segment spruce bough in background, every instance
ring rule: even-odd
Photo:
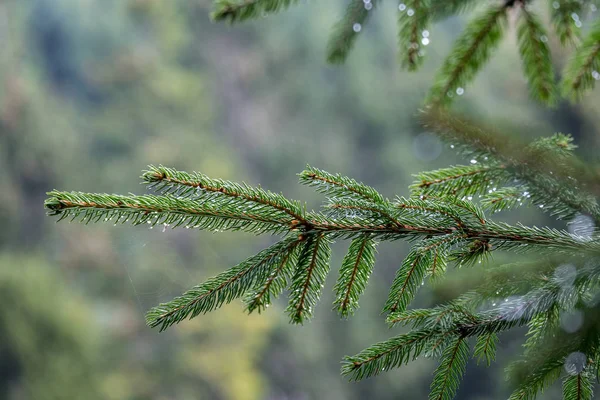
[[[511,399],[530,399],[562,376],[564,399],[591,399],[593,382],[600,374],[600,320],[596,317],[600,292],[600,241],[595,230],[574,234],[561,230],[507,224],[490,219],[487,214],[530,204],[562,220],[584,215],[597,225],[600,221],[600,176],[575,157],[570,136],[559,134],[524,144],[446,113],[442,108],[472,79],[501,40],[509,13],[518,13],[517,38],[532,96],[549,105],[558,100],[545,29],[533,9],[529,1],[498,1],[478,10],[441,68],[422,116],[423,124],[460,150],[471,163],[419,174],[408,198],[386,199],[374,189],[352,179],[310,167],[300,174],[300,181],[326,195],[328,203],[321,211],[307,211],[304,204],[262,189],[159,166],[147,169],[141,178],[157,195],[128,196],[52,191],[45,203],[49,214],[86,223],[104,221],[194,228],[212,231],[235,230],[282,236],[280,241],[230,269],[147,312],[147,324],[162,330],[241,297],[248,312],[260,312],[287,288],[290,293],[287,313],[292,323],[302,323],[311,317],[330,269],[330,244],[338,239],[351,241],[336,284],[334,307],[343,318],[354,314],[375,264],[376,247],[379,242],[405,239],[415,243],[397,273],[383,309],[391,326],[409,326],[411,331],[374,345],[346,359],[341,371],[352,379],[362,379],[402,365],[423,355],[440,359],[431,387],[430,399],[453,399],[471,355],[488,365],[494,360],[498,334],[522,325],[529,328],[522,359],[508,367],[515,386]],[[593,2],[564,0],[551,2],[552,24],[562,44],[577,46],[561,82],[563,94],[575,99],[595,84],[600,52],[600,25],[596,21],[587,37],[580,39],[580,18]],[[477,266],[495,251],[537,253],[539,261],[492,267],[472,289],[449,302],[429,309],[408,309],[424,281],[442,279],[448,264]],[[420,40],[431,22],[475,7],[475,1],[410,0],[399,6],[401,65],[413,71],[422,63]],[[379,1],[352,1],[343,20],[336,25],[329,47],[329,61],[344,61],[357,35]],[[296,0],[252,0],[240,2],[218,1],[214,17],[234,22],[285,9]],[[583,315],[583,324],[575,333],[565,333],[559,326],[559,317],[575,311]]]
[[[431,40],[430,29],[434,23],[452,16],[468,12],[474,14],[438,71],[428,97],[428,104],[449,105],[457,95],[461,95],[467,86],[484,66],[504,38],[510,20],[514,20],[524,75],[529,83],[531,97],[545,104],[554,106],[561,96],[572,99],[578,99],[600,79],[600,22],[594,15],[598,7],[595,0],[495,0],[488,1],[466,0],[400,0],[397,11],[398,27],[398,55],[401,66],[410,71],[417,70],[424,61],[426,48]],[[340,63],[346,60],[357,38],[382,0],[350,0],[344,15],[334,26],[327,48],[327,58],[329,62]],[[300,2],[296,0],[216,0],[213,19],[235,23],[278,12]],[[562,72],[560,82],[556,81],[549,45],[552,30],[562,45],[572,49],[572,54]],[[545,27],[539,16],[543,8],[549,9],[551,16],[550,27]],[[589,31],[584,36],[584,22],[587,17],[590,21]]]

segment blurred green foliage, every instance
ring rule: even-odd
[[[4,398],[45,398],[49,399],[70,398],[103,398],[102,381],[96,367],[100,360],[98,326],[85,302],[81,293],[61,287],[61,281],[39,257],[8,255],[1,255],[0,262],[0,301],[7,306],[0,315],[0,329],[2,340],[0,369],[2,373],[0,393]],[[19,378],[28,384],[18,386]]]
[[[357,46],[344,66],[327,66],[323,57],[330,26],[345,9],[342,1],[308,3],[280,15],[234,28],[209,23],[210,0],[6,0],[0,4],[0,177],[0,296],[5,306],[0,309],[0,397],[10,399],[94,398],[117,399],[382,399],[426,397],[433,365],[426,359],[388,375],[351,385],[339,376],[338,360],[390,335],[379,312],[393,275],[408,247],[382,245],[374,274],[356,316],[344,322],[323,305],[333,302],[333,277],[312,323],[303,327],[290,327],[281,310],[269,310],[261,316],[245,316],[239,302],[160,334],[144,326],[143,311],[238,262],[267,244],[265,239],[243,234],[220,234],[105,226],[56,225],[42,214],[45,192],[55,188],[122,193],[134,187],[136,174],[148,164],[162,164],[226,179],[245,180],[291,197],[312,199],[311,207],[318,205],[318,196],[296,184],[295,176],[307,163],[368,182],[387,196],[405,193],[414,173],[452,164],[456,156],[416,124],[414,117],[438,65],[463,23],[453,19],[431,31],[430,62],[418,73],[399,72],[396,61],[394,4],[387,4],[358,39]],[[585,156],[592,157],[599,140],[593,129],[599,125],[598,91],[577,107],[562,103],[555,112],[531,103],[514,50],[516,44],[508,41],[456,106],[522,136],[545,135],[559,130],[574,134]],[[460,399],[492,399],[506,394],[500,371],[469,368]],[[503,337],[500,366],[520,344]],[[526,223],[541,221],[542,216],[532,211],[510,217]],[[420,294],[417,306],[436,302],[436,290]],[[333,265],[340,265],[345,249],[334,246]]]

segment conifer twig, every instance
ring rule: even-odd
[[[367,1],[361,0],[350,0],[350,4],[348,5],[344,16],[337,22],[333,28],[333,32],[328,40],[327,49],[327,58],[328,62],[336,64],[343,63],[346,59],[353,46],[358,34],[362,31],[372,11],[378,4],[379,0],[371,0]]]
[[[299,0],[216,0],[214,3],[214,10],[210,17],[218,21],[223,20],[232,23],[240,22],[249,19],[257,18],[265,15],[278,12],[296,3]]]
[[[430,16],[430,0],[409,0],[404,2],[405,8],[398,11],[398,20],[399,28],[398,41],[400,49],[400,57],[401,65],[410,71],[414,71],[422,64],[423,58],[423,53],[422,46],[429,44],[429,36],[428,27]]]
[[[546,104],[551,105],[555,104],[557,97],[557,91],[554,79],[554,73],[550,56],[550,50],[548,44],[548,37],[539,18],[524,4],[521,8],[520,24],[518,30],[519,51],[522,59],[524,72],[528,80],[532,97],[537,99]]]
[[[575,46],[579,44],[581,39],[581,30],[576,23],[582,13],[583,2],[575,0],[562,0],[559,2],[547,2],[551,8],[552,22],[560,41],[562,45],[570,45]],[[576,19],[572,16],[577,16],[577,19]]]
[[[578,99],[584,94],[586,90],[592,89],[595,85],[595,83],[600,77],[600,21],[596,21],[592,27],[590,32],[564,69],[564,75],[562,83],[562,87],[563,95],[572,99]]]
[[[489,58],[491,50],[499,44],[503,31],[502,25],[506,16],[507,5],[502,4],[497,6],[492,6],[481,15],[469,23],[467,27],[454,46],[450,54],[439,71],[429,95],[429,102],[436,105],[447,105],[456,94],[461,94],[459,89],[463,90],[468,80],[470,80]]]

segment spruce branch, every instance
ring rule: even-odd
[[[413,327],[424,326],[426,322],[430,321],[432,316],[436,313],[436,308],[430,309],[411,309],[393,313],[388,314],[386,321],[390,326],[390,328],[398,326],[405,326],[410,324]],[[431,328],[430,326],[427,328]]]
[[[583,41],[565,67],[563,72],[562,89],[563,95],[574,100],[578,99],[588,90],[594,88],[596,82],[600,77],[600,21],[596,21],[592,27],[588,35]]]
[[[430,0],[431,2],[430,11],[433,19],[437,20],[449,17],[450,16],[463,13],[472,9],[477,5],[478,1],[476,0]]]
[[[385,369],[397,367],[422,354],[436,355],[443,349],[441,365],[434,381],[437,389],[432,395],[444,398],[451,398],[457,382],[462,374],[463,359],[469,356],[465,338],[478,336],[475,351],[475,357],[485,358],[488,363],[493,359],[498,333],[530,323],[536,318],[543,315],[558,302],[565,304],[561,297],[572,297],[572,294],[559,294],[558,282],[546,282],[546,288],[535,290],[520,298],[507,299],[504,304],[476,314],[469,311],[472,306],[462,306],[461,300],[431,309],[403,311],[387,318],[394,324],[411,324],[413,328],[411,332],[372,346],[355,356],[346,358],[342,371],[355,379],[376,374]],[[520,384],[512,399],[529,399],[557,378],[565,362],[566,356],[577,349],[584,349],[583,340],[589,334],[582,334],[575,338],[567,339],[563,333],[555,337],[556,332],[552,331],[554,335],[546,335],[543,343],[536,344],[536,348],[522,361],[514,364],[511,368],[511,374]],[[454,365],[452,361],[458,354],[460,363]],[[592,341],[598,342],[594,332]]]
[[[340,198],[330,198],[325,210],[325,214],[329,217],[336,219],[347,219],[357,222],[362,219],[367,224],[375,224],[386,225],[391,224],[401,228],[399,221],[399,215],[389,202],[384,205],[361,200],[357,200]]]
[[[353,240],[343,261],[340,270],[340,274],[335,288],[336,296],[334,307],[342,317],[347,317],[353,314],[358,305],[359,296],[364,292],[375,262],[376,243],[368,234]]]
[[[300,183],[313,187],[319,192],[336,199],[345,198],[349,198],[359,200],[363,200],[379,204],[386,204],[384,197],[371,187],[339,174],[332,174],[314,167],[307,166],[307,169],[299,174],[300,179]]]
[[[539,257],[534,261],[524,261],[507,264],[487,266],[485,272],[475,273],[463,273],[453,278],[461,282],[461,293],[452,293],[451,298],[459,297],[463,303],[475,308],[479,307],[490,299],[500,298],[504,299],[514,295],[522,295],[539,286],[546,283],[548,279],[559,265],[566,265],[574,260],[570,255],[549,257],[547,256]]]
[[[426,236],[442,236],[453,233],[460,232],[466,236],[468,244],[477,241],[490,241],[493,248],[526,250],[531,246],[543,246],[550,251],[572,253],[582,252],[587,253],[595,253],[600,251],[600,245],[592,241],[583,241],[567,232],[549,228],[527,227],[521,224],[511,225],[486,220],[485,227],[481,228],[480,223],[476,226],[461,226],[440,224],[431,216],[424,217],[411,215],[412,222],[418,222],[414,224],[405,224],[401,218],[397,217],[397,223],[387,225],[373,224],[367,220],[361,220],[360,215],[353,219],[332,220],[318,214],[312,214],[308,233],[322,232],[327,234],[329,238],[353,238],[365,233],[372,233],[373,237],[383,240],[390,240],[408,237],[415,238]]]
[[[520,23],[517,32],[519,46],[519,50],[523,63],[523,69],[529,83],[530,93],[532,97],[548,105],[552,105],[556,103],[557,99],[557,90],[555,84],[555,80],[550,51],[548,44],[548,36],[538,17],[524,4],[521,8]]]
[[[492,309],[479,314],[474,314],[458,302],[426,310],[408,310],[389,315],[388,320],[392,325],[401,324],[412,324],[413,331],[374,345],[351,357],[346,357],[342,370],[343,374],[350,375],[351,379],[360,379],[377,374],[383,370],[398,367],[424,353],[435,356],[442,354],[442,365],[446,365],[445,370],[451,375],[460,372],[462,361],[448,369],[448,363],[452,357],[444,357],[449,348],[459,352],[460,359],[468,357],[468,346],[466,352],[462,345],[458,346],[457,342],[473,336],[493,335],[487,342],[483,341],[479,346],[476,355],[483,354],[491,360],[495,346],[494,334],[526,324],[535,314],[543,311],[539,304],[544,304],[544,300],[536,300],[533,294],[525,301]],[[447,397],[453,391],[456,376],[446,376],[450,381],[444,381],[442,373],[437,381],[438,392]]]
[[[522,296],[514,296],[497,303],[493,303],[478,314],[470,311],[474,306],[464,299],[460,299],[446,306],[439,307],[436,312],[419,322],[418,326],[431,327],[439,326],[443,331],[459,336],[468,337],[500,333],[518,327],[526,325],[538,315],[544,313],[558,301],[558,294],[550,288],[534,290]],[[536,299],[535,295],[541,295],[541,299]]]
[[[383,312],[393,313],[404,311],[415,296],[418,288],[424,284],[424,280],[428,270],[433,269],[433,264],[443,262],[438,259],[443,255],[443,251],[436,251],[437,248],[444,248],[459,238],[454,233],[436,238],[423,241],[410,252],[405,259],[394,280],[386,303]]]
[[[477,357],[477,362],[484,360],[487,366],[490,366],[495,359],[496,350],[496,346],[498,342],[498,337],[496,333],[492,332],[478,336],[474,349],[474,356]]]
[[[528,324],[527,340],[524,345],[525,349],[525,354],[529,354],[531,352],[535,352],[538,346],[545,341],[547,341],[554,330],[558,327],[560,315],[560,309],[558,304],[553,304],[548,310],[547,312],[540,314],[531,319]]]
[[[495,340],[494,334],[518,326],[526,324],[528,319],[526,312],[519,311],[520,318],[516,319],[506,317],[506,312],[511,306],[489,310],[479,315],[471,313],[468,309],[458,303],[452,303],[429,310],[408,310],[392,315],[387,319],[393,324],[412,324],[414,329],[411,333],[405,334],[373,346],[365,350],[356,356],[346,358],[353,365],[345,364],[343,371],[354,374],[359,373],[377,373],[387,362],[378,361],[382,358],[402,359],[402,362],[395,363],[390,367],[396,367],[406,361],[407,351],[412,351],[412,345],[419,342],[413,342],[414,334],[418,334],[418,340],[429,340],[431,345],[427,351],[434,351],[450,343],[457,338],[464,338],[475,336],[492,335],[489,339],[482,340],[476,355],[486,351],[488,357],[492,357]],[[531,310],[535,309],[533,295],[530,301],[525,303]],[[406,343],[407,348],[397,347],[398,343]],[[363,371],[356,372],[355,369],[363,369]],[[414,356],[419,356],[420,352]]]
[[[474,324],[479,323],[483,319],[478,317],[470,310],[474,307],[464,304],[460,301],[452,301],[446,304],[428,309],[413,309],[389,314],[386,320],[390,327],[411,325],[412,329],[424,329],[437,330],[441,332],[453,332],[458,336],[463,329],[463,324]]]
[[[478,263],[480,264],[488,260],[492,252],[493,244],[488,240],[473,240],[468,247],[461,248],[456,250],[450,254],[449,259],[456,262],[457,266],[461,267],[464,266],[473,266]]]
[[[484,209],[496,212],[529,202],[559,219],[585,215],[600,225],[600,173],[576,157],[571,136],[560,134],[526,143],[445,113],[442,109],[474,79],[501,41],[509,8],[521,8],[517,37],[524,70],[533,97],[547,104],[555,104],[557,97],[546,29],[528,7],[530,0],[501,0],[471,20],[440,70],[428,99],[432,105],[424,113],[425,125],[460,150],[472,164],[421,173],[411,188],[411,197],[389,200],[372,188],[351,178],[310,167],[300,174],[300,181],[328,196],[325,208],[307,213],[304,204],[263,189],[160,166],[150,166],[141,179],[159,195],[117,195],[52,191],[45,203],[48,214],[87,223],[105,221],[137,224],[184,226],[214,231],[231,230],[282,235],[281,241],[169,301],[149,310],[146,323],[161,330],[242,297],[248,312],[262,311],[287,288],[290,293],[287,311],[292,323],[302,323],[312,316],[330,269],[331,241],[345,239],[352,241],[343,261],[335,288],[334,307],[343,318],[353,314],[374,268],[377,242],[406,239],[415,243],[398,270],[384,308],[390,326],[408,326],[410,330],[346,358],[341,371],[355,381],[397,367],[421,356],[441,358],[431,386],[430,399],[449,400],[455,395],[469,356],[468,339],[476,338],[473,356],[489,365],[494,358],[499,334],[517,327],[528,327],[523,356],[509,371],[518,387],[510,399],[531,399],[560,377],[563,368],[568,374],[563,383],[564,399],[589,399],[592,395],[591,370],[599,374],[600,345],[596,301],[600,293],[600,237],[595,229],[585,236],[556,229],[497,222],[485,216]],[[427,309],[408,309],[424,279],[441,280],[450,261],[458,267],[477,264],[499,250],[520,253],[544,251],[544,259],[487,269],[483,278],[468,277],[472,290],[446,303]],[[430,22],[473,8],[477,0],[409,0],[399,5],[399,41],[402,65],[413,71],[421,65]],[[561,93],[576,100],[600,78],[600,24],[597,20],[564,70]],[[328,46],[328,60],[336,64],[344,61],[379,0],[351,0],[344,18],[336,24]],[[274,13],[296,4],[298,0],[216,0],[213,18],[233,23]],[[552,22],[562,44],[578,42],[582,0],[553,0]],[[575,334],[567,334],[559,329],[562,314],[582,312],[584,323]]]
[[[569,311],[573,309],[581,294],[588,290],[587,284],[596,280],[600,272],[597,264],[573,270],[563,267],[558,268],[549,259],[538,263],[519,264],[494,268],[484,275],[484,279],[476,283],[476,288],[448,304],[429,309],[408,310],[388,315],[388,321],[392,326],[409,324],[418,329],[436,329],[454,332],[458,335],[469,336],[496,333],[518,326],[529,325],[528,339],[525,345],[528,349],[538,345],[543,338],[556,327],[558,320],[558,310]],[[477,313],[470,310],[484,310]]]
[[[405,259],[401,267],[398,271],[392,285],[388,299],[382,312],[392,313],[405,310],[408,305],[414,298],[419,287],[422,286],[427,270],[431,267],[432,255],[431,251],[412,250]]]
[[[576,0],[563,0],[557,1],[553,0],[549,0],[548,3],[550,7],[552,23],[562,45],[567,45],[576,46],[580,43],[581,37],[581,29],[576,25],[576,21],[573,17],[573,15],[582,15],[583,2]]]
[[[588,371],[584,371],[579,374],[569,375],[563,380],[563,400],[591,400],[593,397],[593,390],[594,384],[591,375]]]
[[[570,134],[556,133],[554,135],[539,138],[529,144],[528,149],[535,155],[541,157],[548,155],[550,155],[556,159],[555,161],[559,161],[565,164],[565,168],[572,168],[570,165],[576,158],[573,153],[577,146],[573,144],[573,138]]]
[[[494,213],[520,206],[527,202],[528,198],[527,186],[521,186],[519,187],[504,187],[490,193],[484,195],[481,200],[481,206],[486,209]],[[527,193],[524,196],[523,193]]]
[[[399,198],[393,203],[394,207],[403,210],[413,210],[421,214],[425,217],[434,216],[431,214],[437,214],[435,217],[443,218],[451,224],[456,224],[457,227],[461,227],[470,222],[485,224],[485,217],[479,209],[471,203],[466,203],[456,199],[441,201],[435,198],[414,198]],[[477,220],[472,220],[474,216]]]
[[[509,400],[534,400],[539,392],[540,394],[557,379],[559,378],[563,364],[563,359],[553,358],[553,362],[546,362],[543,369],[539,369],[527,376],[525,382],[514,391],[509,398]],[[534,367],[538,365],[532,363],[521,366],[524,371],[528,367]]]
[[[329,272],[330,241],[349,238],[352,242],[340,269],[334,305],[342,317],[350,316],[356,309],[374,265],[376,242],[384,240],[408,239],[417,241],[397,272],[384,308],[389,325],[411,325],[410,332],[372,346],[345,361],[342,371],[353,379],[360,379],[403,364],[422,354],[442,358],[432,388],[432,398],[449,399],[454,394],[468,355],[467,338],[477,337],[474,356],[489,363],[493,360],[497,334],[516,327],[529,325],[529,336],[525,356],[533,354],[555,328],[559,313],[574,310],[579,302],[600,290],[600,242],[560,230],[507,224],[490,220],[477,204],[454,196],[457,181],[487,174],[506,174],[506,181],[519,172],[520,153],[506,157],[492,137],[478,135],[473,151],[490,157],[483,169],[456,167],[423,175],[422,187],[436,189],[407,198],[386,199],[373,188],[346,177],[309,167],[300,174],[300,180],[330,198],[323,211],[306,212],[300,203],[262,189],[162,167],[150,167],[143,175],[144,183],[161,195],[127,196],[52,191],[45,204],[50,215],[79,218],[83,223],[105,221],[182,225],[212,230],[241,230],[259,233],[284,234],[282,240],[236,266],[193,288],[171,301],[153,308],[147,315],[147,323],[162,330],[181,321],[215,309],[237,298],[243,298],[248,312],[261,311],[287,287],[290,293],[287,311],[292,323],[302,323],[311,317]],[[474,290],[447,304],[424,310],[409,310],[408,306],[427,277],[439,280],[443,275],[448,261],[453,260],[459,266],[473,263],[497,250],[524,252],[536,248],[555,255],[554,263],[566,257],[573,263],[579,261],[574,278],[552,270],[553,264],[543,260],[529,265],[525,274],[515,274],[515,265],[490,269]],[[531,158],[546,158],[550,154],[557,163],[572,163],[572,145],[568,136],[556,135],[525,146],[522,152]],[[551,367],[528,379],[538,388],[555,372]],[[489,302],[499,296],[505,297],[504,301]]]
[[[465,236],[461,234],[457,234],[454,238],[449,238],[445,245],[439,246],[435,246],[433,250],[432,259],[431,264],[426,273],[427,276],[433,281],[438,281],[442,279],[445,273],[447,268],[448,254],[448,250],[451,245],[454,244],[453,242],[463,238],[465,238]]]
[[[216,179],[212,179],[198,172],[188,173],[161,166],[149,166],[142,176],[143,181],[149,188],[154,189],[163,194],[168,194],[180,198],[188,198],[207,201],[222,201],[234,203],[247,202],[247,209],[274,214],[287,214],[291,221],[296,220],[300,223],[305,223],[304,211],[301,203],[297,201],[290,201],[282,195],[266,191],[260,188],[254,188],[247,185]]]
[[[530,352],[526,358],[512,364],[507,370],[510,378],[513,382],[517,382],[518,386],[510,396],[510,400],[533,400],[537,394],[542,392],[550,385],[559,378],[562,371],[565,366],[565,359],[571,354],[579,350],[581,345],[581,339],[579,336],[573,337],[573,335],[567,336],[559,331],[555,331],[554,336],[547,339],[541,344],[536,347],[536,352]]]
[[[298,2],[298,0],[215,0],[214,5],[214,10],[211,15],[212,19],[218,21],[226,21],[230,23],[235,23],[244,21],[250,19],[254,19],[269,14],[276,13]]]
[[[348,356],[344,358],[342,369],[342,374],[347,376],[352,380],[359,380],[376,375],[384,371],[392,368],[396,368],[416,358],[426,351],[427,345],[432,343],[437,337],[437,332],[430,330],[420,330],[401,335],[385,341],[373,345],[354,356]]]
[[[328,41],[327,48],[327,59],[329,63],[339,64],[344,62],[353,46],[358,35],[362,30],[373,10],[378,4],[379,0],[371,0],[367,2],[360,0],[350,0],[344,16],[333,26],[333,31]]]
[[[330,248],[328,238],[321,234],[307,236],[298,258],[296,269],[290,288],[291,293],[289,305],[287,309],[291,323],[302,323],[312,316],[314,307],[319,299],[326,277],[329,271]]]
[[[445,349],[442,355],[440,363],[434,374],[434,378],[431,386],[431,390],[429,396],[429,400],[453,400],[465,370],[469,355],[469,347],[465,338],[461,337],[456,337]]]
[[[463,94],[466,87],[482,68],[501,41],[508,9],[522,8],[521,22],[518,31],[520,52],[523,59],[523,69],[528,80],[532,97],[546,104],[555,104],[558,98],[547,42],[548,36],[544,27],[529,9],[531,0],[497,0],[495,4],[472,19],[456,42],[452,51],[446,58],[436,77],[427,99],[427,103],[442,106],[448,106],[454,98]],[[404,68],[414,72],[424,61],[423,47],[427,45],[430,23],[474,9],[482,3],[475,0],[406,0],[398,5],[398,33],[399,61]],[[343,63],[347,58],[358,36],[362,31],[372,12],[379,4],[379,0],[350,0],[344,15],[334,26],[327,45],[327,60],[333,64]],[[571,59],[563,75],[562,95],[578,100],[586,90],[593,88],[595,80],[600,79],[598,68],[598,21],[595,26]],[[211,17],[215,20],[235,23],[276,13],[298,3],[298,0],[214,0],[214,10]],[[580,43],[582,22],[580,18],[584,13],[584,6],[590,2],[579,0],[549,0],[552,25],[563,45],[570,44],[574,46]]]
[[[410,0],[403,3],[406,9],[399,9],[398,14],[398,23],[399,27],[398,38],[398,42],[400,50],[400,61],[402,66],[410,71],[417,70],[423,62],[423,53],[422,46],[427,45],[429,41],[428,37],[429,33],[427,30],[431,13],[430,10],[430,0]]]
[[[545,313],[561,300],[561,294],[560,289],[553,285],[549,284],[532,290],[524,295],[518,296],[512,296],[500,301],[484,314],[484,318],[479,323],[463,327],[463,329],[471,332],[482,333],[497,333],[514,327],[526,325],[533,319],[541,313]]]
[[[463,89],[475,76],[489,58],[492,50],[499,45],[503,32],[503,24],[506,18],[506,4],[491,7],[469,23],[462,35],[457,40],[451,52],[438,72],[428,98],[428,102],[440,106],[448,105],[459,88]]]
[[[460,201],[443,202],[438,200],[401,199],[395,203],[372,203],[370,208],[357,207],[354,214],[332,218],[320,213],[312,213],[302,216],[302,220],[291,219],[290,210],[271,208],[272,203],[253,208],[249,207],[248,197],[219,195],[207,199],[178,198],[169,194],[162,196],[128,196],[59,192],[49,192],[50,197],[45,203],[51,215],[81,217],[83,222],[118,219],[118,222],[125,222],[128,216],[135,225],[143,223],[183,225],[213,230],[221,229],[277,233],[299,230],[309,234],[323,233],[332,238],[354,238],[365,233],[372,233],[374,238],[386,239],[407,237],[440,236],[460,232],[465,235],[469,242],[480,241],[491,241],[500,248],[516,248],[525,245],[542,245],[558,251],[577,251],[594,252],[598,248],[594,242],[583,242],[565,232],[544,228],[532,228],[518,225],[512,226],[488,221],[476,206]],[[372,210],[379,211],[391,220],[374,220]],[[381,201],[379,195],[372,198],[376,201]],[[330,185],[337,190],[338,185]]]
[[[572,218],[578,213],[588,214],[596,221],[600,221],[600,208],[595,196],[600,194],[599,178],[581,161],[572,154],[572,140],[568,135],[558,134],[527,144],[512,136],[509,141],[506,135],[435,108],[428,108],[422,114],[423,124],[429,129],[437,133],[445,140],[451,143],[471,160],[472,165],[481,167],[481,172],[476,172],[464,182],[466,177],[458,176],[455,184],[453,179],[448,179],[456,193],[472,194],[493,191],[510,182],[516,182],[525,189],[522,194],[522,199],[527,199],[544,211],[560,218]],[[444,175],[452,177],[453,170],[441,170],[429,176],[423,175],[421,182],[413,184],[413,190],[425,189],[426,193],[444,186]],[[495,172],[493,184],[482,185],[487,178],[488,169]],[[432,178],[442,179],[439,185]],[[440,189],[443,194],[448,190]]]
[[[493,182],[500,184],[510,179],[509,175],[505,172],[506,168],[502,166],[490,165],[483,165],[479,164],[466,166],[460,165],[432,171],[422,172],[416,175],[417,180],[410,187],[414,195],[434,196],[447,197],[454,196],[458,198],[462,197],[472,200],[474,196],[486,193],[487,187]]]
[[[509,141],[503,133],[491,128],[474,122],[467,118],[449,112],[444,109],[433,106],[427,106],[420,111],[420,121],[423,127],[435,133],[454,149],[467,159],[471,159],[475,162],[471,162],[473,167],[485,166],[488,161],[503,160],[512,160],[522,153],[526,144],[513,137]]]
[[[132,195],[128,196],[116,195],[53,191],[48,193],[49,197],[44,204],[50,215],[58,215],[60,220],[70,217],[72,221],[78,219],[84,223],[106,221],[113,221],[117,223],[125,223],[129,222],[133,225],[138,225],[146,223],[152,226],[159,224],[175,227],[184,225],[188,228],[196,228],[215,231],[230,230],[240,230],[258,234],[265,233],[281,233],[289,230],[289,223],[287,219],[263,210],[246,210],[244,204],[236,202],[204,201],[166,196],[144,195],[140,196]]]
[[[273,270],[298,244],[299,239],[293,236],[285,239],[262,251],[247,260],[209,280],[204,283],[189,290],[180,296],[166,303],[161,304],[148,312],[146,316],[147,324],[151,327],[160,327],[161,331],[176,323],[213,310],[240,297],[254,285],[265,281]]]
[[[297,263],[298,251],[300,240],[287,253],[282,255],[277,261],[277,266],[269,275],[265,281],[258,282],[246,295],[244,301],[246,305],[246,309],[249,314],[256,310],[259,314],[272,303],[273,299],[280,295],[289,285],[294,272],[294,268]]]
[[[599,346],[597,313],[598,309],[595,304],[581,309],[583,316],[583,325],[574,333],[568,333],[560,329],[549,329],[544,336],[533,345],[529,345],[524,358],[510,366],[508,370],[510,378],[519,385],[510,399],[533,399],[537,392],[541,392],[558,378],[563,370],[569,375],[574,376],[582,374],[589,374],[595,367],[594,362]],[[569,395],[578,395],[577,389],[573,392],[573,388],[569,388]],[[578,394],[583,396],[583,391]],[[586,389],[579,387],[581,391]],[[584,384],[583,380],[578,382]]]

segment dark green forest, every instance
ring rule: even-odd
[[[147,327],[143,316],[152,307],[173,297],[274,242],[271,238],[244,233],[213,233],[107,224],[55,224],[42,207],[47,191],[56,188],[112,193],[145,192],[136,174],[152,163],[267,187],[290,198],[307,199],[310,208],[319,208],[323,197],[296,183],[296,175],[309,164],[367,182],[386,196],[407,195],[414,174],[462,162],[456,151],[419,123],[417,116],[438,68],[466,23],[463,17],[452,17],[432,27],[426,44],[427,62],[415,73],[400,69],[396,49],[396,3],[382,3],[369,24],[363,27],[344,65],[326,63],[327,39],[335,22],[344,12],[345,1],[308,2],[278,15],[233,26],[210,21],[211,0],[6,0],[0,3],[0,102],[0,221],[4,227],[0,232],[0,358],[0,399],[234,399],[367,399],[426,398],[436,361],[424,358],[379,377],[351,383],[339,375],[339,360],[391,335],[380,310],[394,275],[410,248],[406,242],[381,243],[373,275],[354,317],[344,321],[331,309],[335,279],[329,278],[313,320],[301,326],[289,326],[283,299],[260,315],[245,315],[240,301],[160,333]],[[560,100],[553,109],[532,100],[519,63],[517,36],[508,34],[491,61],[468,87],[456,93],[455,110],[525,141],[559,132],[570,133],[579,147],[576,152],[590,164],[598,161],[600,91],[591,91],[578,103]],[[519,354],[525,330],[517,330],[501,337],[496,363],[486,370],[470,361],[457,399],[506,399],[511,391],[502,369]],[[413,305],[426,308],[460,294],[475,269],[451,271],[445,284],[423,287]],[[565,224],[530,206],[502,216],[507,222],[565,228]],[[557,71],[565,65],[569,52],[553,34],[548,39]],[[331,264],[340,265],[347,247],[334,244]],[[561,399],[559,385],[543,393],[543,399]],[[590,2],[587,19],[597,18],[595,2]],[[547,7],[538,10],[545,22],[551,19]],[[492,262],[509,261],[500,253]]]

